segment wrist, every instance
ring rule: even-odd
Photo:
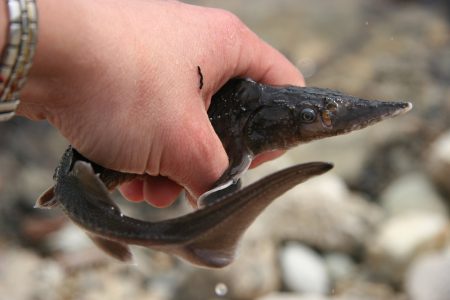
[[[66,106],[68,93],[74,93],[74,98],[78,91],[68,88],[72,86],[76,86],[80,79],[87,78],[96,64],[91,57],[90,47],[94,39],[90,34],[88,18],[93,19],[92,10],[88,11],[87,8],[95,5],[85,5],[86,1],[82,0],[37,0],[39,11],[39,23],[38,42],[33,65],[30,71],[28,80],[22,91],[22,100],[17,113],[32,119],[50,119],[57,109],[62,106]]]

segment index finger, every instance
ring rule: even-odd
[[[239,59],[240,61],[237,66],[235,75],[252,78],[253,80],[269,84],[278,85],[289,85],[304,86],[305,84],[304,78],[300,71],[281,53],[257,36],[257,35],[244,25],[241,31],[241,36],[242,40],[240,46]]]

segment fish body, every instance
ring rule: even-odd
[[[153,248],[177,255],[197,265],[208,267],[222,267],[227,265],[233,260],[236,244],[245,230],[266,206],[272,202],[275,198],[299,183],[313,176],[321,174],[332,168],[331,164],[319,162],[294,166],[271,175],[245,188],[217,198],[215,203],[210,204],[185,216],[158,222],[147,222],[128,217],[122,214],[119,207],[113,202],[104,183],[95,173],[90,163],[81,159],[72,147],[66,151],[61,166],[65,168],[73,164],[68,173],[60,174],[52,191],[51,201],[41,201],[40,205],[50,207],[58,205],[70,219],[86,231],[89,236],[98,246],[117,259],[125,261],[131,259],[131,254],[128,248],[128,244],[138,245]]]
[[[90,161],[71,147],[64,154],[54,176],[56,183],[38,199],[36,206],[46,208],[60,206],[66,215],[84,230],[99,247],[112,256],[123,261],[132,259],[128,244],[138,245],[161,250],[181,257],[196,265],[208,267],[224,267],[233,261],[236,245],[245,231],[262,211],[276,198],[294,186],[314,176],[322,174],[333,167],[330,163],[316,162],[297,165],[274,173],[244,188],[240,188],[240,176],[246,171],[254,156],[263,152],[279,149],[287,149],[301,143],[341,134],[367,126],[410,109],[412,104],[404,102],[369,101],[345,95],[336,91],[325,89],[288,86],[278,87],[261,84],[248,79],[232,79],[214,95],[208,114],[213,127],[220,138],[229,157],[229,167],[211,189],[198,199],[199,209],[182,217],[156,222],[143,221],[124,216],[109,195],[109,191],[118,185],[142,175],[123,173],[107,169]]]

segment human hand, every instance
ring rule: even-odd
[[[226,11],[190,5],[175,1],[137,0],[122,1],[108,0],[38,0],[40,26],[38,48],[28,81],[21,94],[22,102],[17,112],[32,119],[46,119],[62,132],[74,147],[91,160],[111,169],[127,172],[148,174],[144,180],[136,180],[122,186],[121,191],[129,200],[140,201],[144,199],[157,206],[162,207],[169,205],[183,188],[196,197],[205,192],[227,167],[228,162],[226,154],[208,119],[207,112],[211,97],[225,82],[234,77],[248,77],[265,83],[303,85],[303,78],[297,69],[277,51],[262,41],[233,15]],[[263,155],[255,160],[254,165],[278,156],[280,151]],[[201,67],[204,85],[200,90],[197,66]]]

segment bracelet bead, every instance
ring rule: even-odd
[[[35,0],[6,0],[7,4],[9,19],[8,36],[7,43],[3,50],[0,63],[0,121],[6,121],[13,117],[16,109],[20,101],[19,98],[20,91],[26,81],[29,70],[31,68],[37,41],[38,22],[37,17],[37,9]]]

